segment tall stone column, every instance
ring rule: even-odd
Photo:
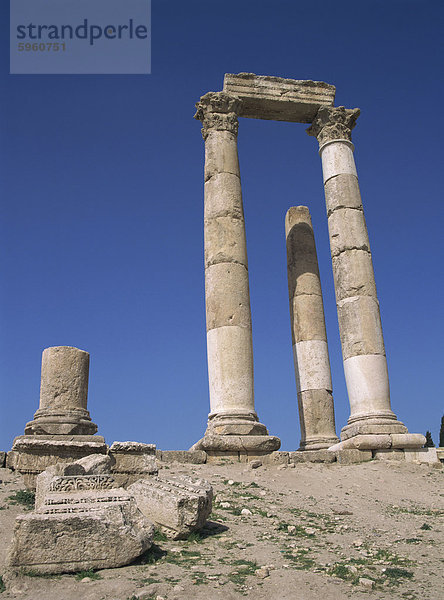
[[[290,310],[293,348],[301,432],[300,450],[313,450],[326,449],[339,441],[336,435],[331,375],[321,287],[315,241],[309,210],[306,206],[290,207],[286,215],[285,223]]]
[[[406,427],[398,421],[391,409],[387,366],[378,301],[369,242],[354,160],[351,132],[360,113],[359,109],[346,109],[342,107],[321,107],[307,132],[318,139],[322,164],[337,307],[346,382],[349,397],[351,412],[348,424],[341,432],[341,439],[345,440],[359,434],[398,434],[407,432]]]
[[[276,449],[280,443],[278,439],[269,436],[265,426],[259,423],[254,404],[252,332],[245,228],[237,148],[238,114],[240,100],[224,92],[209,92],[196,104],[197,110],[195,118],[202,121],[202,132],[205,143],[205,191],[204,214],[206,309],[208,366],[210,397],[210,411],[207,430],[204,438],[194,446],[208,450],[234,452],[250,449]],[[245,443],[238,437],[249,437]]]

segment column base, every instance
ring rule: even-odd
[[[326,437],[320,436],[316,438],[310,438],[305,440],[301,440],[300,445],[298,451],[309,451],[322,450],[327,449],[333,445],[339,443],[339,438],[336,436],[332,436]]]
[[[238,460],[241,455],[250,456],[259,456],[270,453],[280,448],[280,439],[274,436],[266,435],[221,435],[207,434],[189,449],[191,450],[204,450],[211,461],[211,457],[231,457]]]
[[[26,487],[31,490],[35,489],[37,475],[44,471],[49,466],[62,462],[74,462],[79,459],[92,454],[106,454],[108,449],[103,436],[75,435],[71,436],[55,435],[51,436],[35,435],[25,435],[14,438],[12,449],[7,456],[7,466],[21,473]]]
[[[228,413],[217,412],[209,415],[205,437],[216,435],[224,436],[228,435],[243,436],[268,436],[268,431],[265,425],[259,422],[257,415],[252,412],[236,412]]]
[[[35,414],[33,421],[27,423],[25,427],[25,435],[94,435],[97,431],[97,425],[92,422],[89,413],[86,409],[77,409],[73,408],[68,410],[38,409]]]
[[[421,434],[397,433],[383,433],[373,434],[359,434],[348,438],[330,447],[328,451],[333,452],[344,450],[355,449],[363,451],[371,450],[372,451],[381,451],[416,450],[423,447],[426,438]]]
[[[360,435],[396,434],[408,434],[408,429],[404,424],[396,419],[396,416],[392,413],[393,416],[389,415],[373,415],[354,417],[349,418],[348,424],[341,430],[341,440],[344,441],[355,436]]]

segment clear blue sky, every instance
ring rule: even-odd
[[[89,411],[107,441],[132,440],[154,443],[161,449],[186,449],[203,435],[209,406],[206,358],[203,253],[203,145],[199,122],[193,120],[195,102],[208,90],[221,90],[224,72],[245,72],[324,81],[337,86],[336,104],[362,110],[352,137],[374,262],[391,382],[392,408],[412,433],[431,430],[436,444],[443,411],[443,211],[442,207],[443,109],[443,2],[426,0],[337,2],[152,0],[152,74],[131,76],[9,75],[7,2],[1,2],[0,174],[1,178],[0,338],[1,382],[0,449],[8,450],[38,407],[41,352],[46,346],[71,345],[91,352]],[[256,410],[272,434],[281,436],[283,449],[297,449],[300,438],[290,332],[284,227],[285,211],[292,205],[309,205],[314,225],[324,296],[338,433],[349,415],[337,324],[321,169],[316,140],[307,136],[303,125],[240,119],[239,151],[247,230],[254,343]]]

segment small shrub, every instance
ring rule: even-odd
[[[396,567],[391,567],[386,569],[385,573],[386,577],[387,577],[391,579],[396,579],[403,578],[412,579],[414,575],[413,572],[403,569]]]
[[[27,490],[18,490],[15,494],[8,497],[9,503],[15,505],[20,504],[24,506],[30,510],[34,508],[35,502],[35,492]]]
[[[4,592],[6,589],[6,587],[3,581],[3,579],[1,575],[0,577],[0,593]]]
[[[79,572],[75,574],[75,579],[79,581],[87,577],[91,579],[92,580],[96,580],[101,579],[101,578],[100,574],[91,569],[89,570],[84,570]]]

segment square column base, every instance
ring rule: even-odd
[[[13,443],[12,450],[8,453],[6,466],[22,474],[26,488],[35,491],[36,483],[36,477],[48,467],[61,462],[74,462],[81,458],[93,454],[107,454],[108,448],[103,437],[90,435],[66,436],[62,435],[44,436],[33,436],[26,435],[16,437]]]
[[[218,458],[230,458],[233,460],[238,461],[244,458],[262,456],[270,453],[279,449],[281,443],[280,439],[274,436],[264,435],[220,435],[212,434],[207,432],[205,436],[189,449],[192,450],[204,450],[207,454],[207,462],[211,462]]]

